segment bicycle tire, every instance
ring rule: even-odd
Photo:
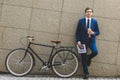
[[[73,76],[77,71],[79,67],[79,63],[77,55],[72,51],[70,50],[61,50],[57,51],[53,56],[52,61],[51,63],[53,72],[58,76],[61,77],[65,78]]]
[[[25,49],[21,48],[17,49],[15,49],[10,52],[7,56],[5,62],[6,67],[7,69],[12,75],[17,76],[25,76],[26,75],[32,70],[33,66],[33,60],[32,55],[28,52],[26,55],[26,56],[25,55]],[[26,57],[25,58],[23,59],[24,56]]]

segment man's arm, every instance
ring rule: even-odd
[[[80,35],[81,35],[80,31],[82,30],[80,28],[81,24],[79,20],[77,27],[76,32],[75,36],[76,34],[76,41],[79,48],[83,47],[81,45]]]
[[[100,34],[100,33],[97,21],[96,21],[94,34],[96,36]]]
[[[76,37],[76,42],[80,41],[80,32],[81,28],[80,30],[80,24],[81,24],[79,20],[76,30],[76,35],[75,33]]]
[[[92,29],[88,29],[88,34],[95,36],[99,35],[100,33],[97,21],[95,19],[95,28],[92,32]]]

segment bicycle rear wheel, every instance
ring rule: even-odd
[[[56,53],[54,54],[56,55],[53,55],[52,63],[51,66],[52,64],[52,69],[55,74],[60,77],[65,77],[63,78],[67,77],[71,77],[72,76],[77,72],[79,64],[78,59],[75,53],[69,50],[61,50]]]
[[[6,59],[5,63],[7,64],[5,64],[8,71],[15,76],[23,76],[27,74],[32,70],[33,66],[33,59],[30,53],[28,51],[26,55],[25,54],[25,49],[20,48],[18,49],[12,50],[8,55],[6,58]]]

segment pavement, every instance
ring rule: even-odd
[[[29,75],[22,77],[16,77],[10,74],[0,74],[0,80],[83,80],[82,77],[76,77],[66,78],[62,78],[53,76],[45,75]],[[120,78],[106,77],[91,77],[87,80],[120,80]]]

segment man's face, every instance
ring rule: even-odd
[[[86,17],[90,18],[90,16],[91,18],[93,13],[91,9],[90,9],[88,10],[87,10],[85,14],[86,14]]]

